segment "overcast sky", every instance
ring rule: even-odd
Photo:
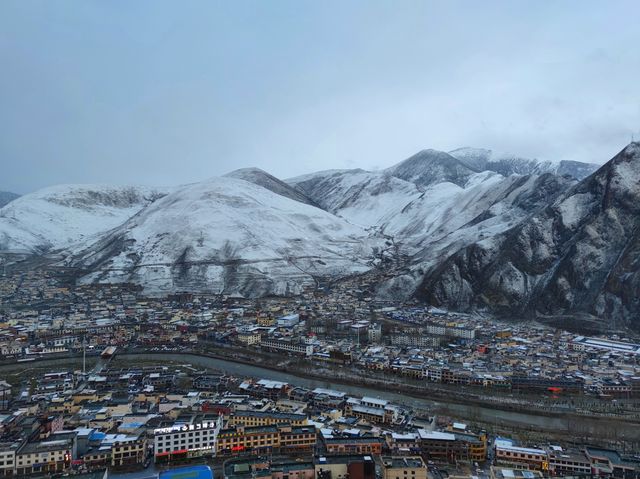
[[[181,1],[69,1],[1,0],[0,11],[0,189],[24,193],[55,183],[103,183],[167,185],[197,181],[241,167],[258,166],[282,178],[328,168],[384,168],[424,148],[448,150],[463,146],[477,146],[550,160],[571,159],[603,163],[640,132],[640,3],[636,1],[399,1]]]

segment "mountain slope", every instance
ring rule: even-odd
[[[585,178],[597,170],[601,165],[580,162],[576,161],[562,160],[557,166],[553,172],[559,175],[568,175],[580,180]]]
[[[441,183],[428,188],[421,197],[405,206],[400,212],[386,219],[381,228],[382,232],[393,237],[402,247],[403,252],[411,256],[411,265],[404,271],[398,271],[396,275],[380,283],[378,294],[389,299],[403,299],[413,294],[424,279],[424,272],[434,268],[455,252],[482,239],[491,238],[502,233],[526,220],[526,218],[551,202],[575,183],[572,179],[551,174],[503,177],[495,173],[485,172],[472,176],[464,189],[450,183]]]
[[[427,273],[417,295],[432,304],[459,309],[486,308],[499,313],[555,316],[580,314],[614,321],[621,319],[640,329],[640,324],[634,320],[639,313],[640,281],[639,269],[640,263],[640,143],[632,143],[596,172],[573,187],[544,209],[508,231],[493,238],[477,242],[460,250]]]
[[[563,160],[557,163],[524,158],[513,155],[497,153],[491,150],[478,148],[460,148],[449,152],[449,154],[471,168],[481,171],[493,171],[505,176],[516,174],[522,175],[551,173],[559,175],[568,175],[578,180],[585,178],[598,169],[599,165],[574,161]]]
[[[380,224],[383,218],[401,210],[406,204],[419,197],[421,193],[416,185],[384,173],[370,172],[358,169],[352,170],[331,170],[312,174],[290,179],[287,182],[310,198],[322,208],[346,219],[353,223],[368,227]]]
[[[469,177],[481,170],[470,167],[447,153],[435,150],[430,149],[423,150],[396,165],[386,169],[385,172],[390,175],[415,184],[420,188],[425,188],[431,185],[443,182],[448,182],[462,187],[468,181]]]
[[[488,236],[504,231],[549,202],[572,185],[571,181],[551,174],[504,177],[496,173],[484,172],[472,176],[464,189],[450,183],[439,183],[428,188],[420,197],[404,206],[402,210],[381,221],[384,233],[392,234],[423,249],[428,244],[432,252],[435,244],[444,244],[448,246],[455,243],[475,241],[479,237]]]
[[[244,180],[265,188],[275,193],[299,202],[314,206],[319,206],[303,193],[289,185],[285,182],[258,168],[244,168],[233,171],[223,176]]]
[[[4,191],[0,191],[0,208],[4,207],[6,205],[20,196],[20,195],[10,192]]]
[[[249,296],[298,293],[303,285],[314,284],[317,277],[346,275],[367,269],[371,249],[367,236],[362,229],[319,209],[288,198],[247,181],[225,177],[185,186],[162,198],[93,244],[68,259],[68,263],[86,270],[81,282],[133,282],[141,284],[149,291],[166,291],[178,289],[231,293]]]
[[[119,187],[99,185],[59,185],[42,189],[15,199],[0,210],[0,251],[18,251],[41,252],[68,247],[72,244],[108,230],[119,225],[165,193],[151,188],[141,187]]]

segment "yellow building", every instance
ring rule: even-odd
[[[400,456],[396,457],[385,456],[387,457],[382,457],[383,479],[405,479],[409,478],[414,479],[427,479],[427,468],[422,458],[418,456]]]
[[[293,426],[303,426],[308,424],[307,416],[303,414],[272,412],[255,411],[235,411],[228,419],[227,425],[230,426],[242,425],[246,427],[268,426],[282,424],[287,424]]]
[[[258,316],[257,319],[257,323],[259,326],[266,327],[274,326],[276,322],[276,321],[275,317],[262,316]]]
[[[222,429],[218,435],[216,450],[218,454],[235,454],[247,451],[264,452],[270,451],[274,449],[279,449],[280,445],[280,434],[276,426],[265,426],[245,428],[244,426],[238,426],[236,427]]]
[[[147,446],[147,442],[143,437],[137,436],[129,436],[114,443],[113,444],[111,450],[111,465],[116,467],[121,466],[140,464],[144,462]]]
[[[235,426],[224,429],[218,434],[216,450],[218,454],[229,455],[246,452],[257,453],[285,450],[300,450],[311,451],[316,444],[317,436],[315,427],[309,426],[293,427],[289,425],[282,425],[278,426],[259,426],[253,427]]]
[[[244,331],[238,333],[237,337],[239,342],[248,346],[250,346],[255,344],[259,344],[261,340],[261,336],[259,332],[255,331]]]

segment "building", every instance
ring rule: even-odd
[[[216,453],[220,455],[235,455],[241,453],[254,453],[256,454],[269,453],[280,448],[280,432],[276,426],[259,426],[255,427],[233,426],[221,430],[218,436]]]
[[[314,479],[315,473],[313,462],[301,461],[280,461],[282,460],[271,461],[266,458],[254,458],[232,459],[225,462],[223,468],[224,479],[254,479],[259,477],[261,479]]]
[[[368,341],[371,343],[379,343],[382,338],[382,325],[379,323],[370,324],[367,331],[368,337]]]
[[[281,317],[277,319],[277,326],[281,328],[291,328],[298,324],[299,322],[299,314],[289,314],[291,315],[286,315]]]
[[[315,458],[314,463],[315,475],[316,479],[376,479],[375,464],[373,457],[369,455],[341,455],[339,456],[320,456]]]
[[[280,450],[284,452],[287,451],[312,451],[317,443],[317,432],[315,426],[300,426],[298,427],[286,426],[279,427],[280,437]]]
[[[415,334],[408,332],[397,333],[389,335],[391,345],[395,346],[417,348],[427,348],[439,346],[443,338],[439,337],[419,334]]]
[[[570,344],[571,348],[576,351],[595,350],[604,350],[612,352],[635,355],[640,355],[640,344],[637,344],[589,337],[579,336],[574,339]]]
[[[424,454],[430,459],[435,461],[450,462],[462,461],[479,462],[485,462],[487,455],[487,439],[485,435],[476,435],[468,433],[462,433],[431,431],[420,429],[418,432],[420,439],[420,446]]]
[[[258,316],[257,319],[257,324],[262,327],[270,327],[275,325],[276,323],[276,319],[272,317],[268,316]]]
[[[117,467],[130,466],[143,464],[146,456],[147,444],[146,438],[142,434],[136,435],[111,434],[106,436],[102,442],[102,446],[111,446],[111,467]]]
[[[516,469],[516,470],[493,466],[491,466],[490,473],[490,479],[541,479],[545,476],[541,472],[537,471],[523,470]]]
[[[259,344],[261,340],[261,335],[259,331],[253,330],[246,330],[242,331],[238,331],[237,338],[239,342],[248,346]]]
[[[514,446],[512,442],[503,440],[495,440],[495,462],[499,465],[520,469],[527,469],[543,471],[548,470],[548,459],[547,452],[541,449],[520,447]]]
[[[308,356],[313,356],[313,345],[296,342],[284,339],[276,339],[262,338],[260,344],[262,348],[277,351],[281,351]]]
[[[4,410],[8,409],[11,401],[12,391],[12,386],[4,380],[0,380],[0,410]]]
[[[388,401],[368,397],[364,397],[361,399],[351,398],[346,401],[344,408],[344,414],[347,416],[353,416],[370,422],[384,424],[389,424],[393,422],[395,414],[395,411],[388,406]]]
[[[392,432],[387,435],[387,449],[393,454],[417,454],[421,453],[419,434],[413,432],[401,434],[401,433]]]
[[[549,473],[555,476],[563,477],[564,476],[591,476],[591,463],[588,457],[581,451],[568,451],[555,447],[548,453],[549,461]]]
[[[27,442],[15,452],[15,474],[18,476],[24,476],[34,474],[46,474],[63,472],[70,467],[75,451],[75,434],[58,434],[50,436],[52,437],[44,441],[36,442]]]
[[[214,418],[195,417],[188,421],[176,423],[168,427],[159,428],[154,430],[154,456],[156,462],[167,462],[171,460],[215,454],[218,435],[221,431],[223,420],[222,415]]]
[[[0,443],[0,477],[14,476],[15,467],[16,451],[20,444],[17,442],[10,442],[8,443]]]
[[[327,454],[370,454],[377,455],[381,454],[384,441],[382,438],[376,437],[359,436],[357,437],[323,437],[324,445]]]
[[[640,461],[637,459],[632,460],[623,458],[618,452],[614,450],[590,447],[585,448],[585,454],[591,463],[593,475],[620,478],[631,478],[635,479],[640,476]]]
[[[281,424],[287,424],[293,426],[303,426],[308,424],[307,416],[303,414],[273,412],[257,411],[250,410],[244,411],[238,410],[231,414],[227,422],[227,426],[243,425],[248,427],[261,426],[265,426]]]
[[[404,456],[394,457],[387,456],[382,458],[383,479],[427,479],[427,467],[423,460],[420,456]]]
[[[247,427],[240,425],[227,427],[219,432],[217,446],[217,452],[221,455],[233,455],[241,453],[253,453],[258,454],[285,451],[310,451],[315,447],[317,440],[317,432],[314,426],[295,426],[281,424]]]

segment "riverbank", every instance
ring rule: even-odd
[[[222,371],[234,376],[272,379],[310,388],[325,387],[341,390],[353,395],[378,397],[419,410],[464,421],[497,434],[514,433],[521,437],[567,440],[606,444],[613,444],[620,438],[640,445],[640,428],[637,421],[630,421],[626,418],[610,417],[601,417],[564,412],[538,411],[512,404],[497,405],[479,400],[470,401],[460,394],[443,397],[427,387],[420,389],[396,383],[386,383],[365,378],[358,380],[341,376],[345,368],[309,370],[309,366],[296,359],[282,357],[280,361],[274,360],[273,355],[257,354],[251,358],[241,357],[235,349],[233,357],[210,351],[182,352],[144,351],[140,350],[117,354],[115,362],[116,367],[121,361],[123,367],[142,362],[153,363],[171,362],[182,364],[189,363],[200,368]],[[67,355],[67,357],[44,359],[27,364],[38,368],[63,366],[68,363],[76,365],[79,355]],[[0,365],[0,373],[23,364],[14,362]]]
[[[597,417],[608,419],[614,418],[640,424],[640,411],[637,415],[601,414],[596,410],[576,411],[576,406],[569,406],[569,401],[579,403],[588,401],[583,398],[568,397],[544,403],[541,398],[513,395],[506,391],[479,390],[463,386],[443,385],[425,381],[414,380],[394,375],[386,375],[380,371],[376,371],[375,377],[366,371],[355,372],[347,367],[325,364],[321,365],[300,358],[276,357],[272,354],[249,351],[238,348],[227,351],[223,348],[219,348],[224,352],[220,353],[211,350],[197,351],[185,351],[184,354],[190,354],[243,364],[250,366],[256,366],[293,375],[299,378],[312,378],[318,381],[332,381],[345,385],[365,387],[380,390],[392,389],[417,398],[430,400],[435,402],[445,401],[447,405],[458,404],[469,406],[477,406],[500,411],[524,412],[529,413],[534,409],[537,415],[565,418],[569,415],[592,418]],[[127,354],[158,354],[152,351],[127,351]],[[609,402],[590,400],[594,404],[612,404]]]
[[[620,438],[640,444],[640,428],[638,422],[616,417],[598,417],[569,413],[549,412],[512,408],[497,408],[493,405],[486,405],[477,402],[472,404],[464,402],[457,397],[437,401],[417,391],[393,385],[393,390],[387,384],[380,387],[361,381],[354,381],[334,376],[303,373],[296,369],[258,364],[254,361],[233,359],[213,353],[199,353],[134,352],[120,355],[119,359],[129,363],[137,358],[146,361],[168,361],[180,363],[189,363],[196,366],[225,372],[234,376],[272,379],[306,387],[327,387],[344,391],[350,394],[362,396],[368,395],[382,398],[417,409],[432,411],[434,414],[445,415],[475,424],[495,433],[514,432],[531,436],[541,433],[548,437],[603,443],[614,443]]]

